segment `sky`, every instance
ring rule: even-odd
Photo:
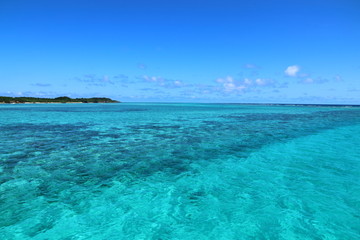
[[[246,103],[295,103],[360,104],[360,0],[252,0],[247,1],[237,0],[171,0],[121,0],[115,1],[71,0],[55,1],[27,0],[0,0],[0,96],[56,97],[60,96],[79,97],[108,97],[125,102],[201,102]]]

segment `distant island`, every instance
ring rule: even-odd
[[[99,98],[95,97],[91,98],[72,98],[64,96],[55,98],[46,98],[26,97],[10,97],[0,96],[0,103],[7,104],[11,104],[32,103],[119,103],[119,101],[113,100],[109,98]]]

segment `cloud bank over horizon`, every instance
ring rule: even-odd
[[[72,78],[72,82],[67,82],[70,86],[66,87],[67,91],[44,91],[44,89],[52,86],[51,84],[41,83],[30,84],[31,86],[40,89],[37,91],[9,92],[0,92],[0,94],[10,96],[58,97],[59,96],[82,97],[110,97],[122,101],[160,101],[169,102],[173,101],[186,102],[255,102],[264,103],[268,102],[277,103],[310,103],[315,100],[321,103],[330,103],[335,102],[344,103],[351,102],[351,97],[339,97],[333,96],[334,89],[332,86],[337,82],[344,82],[343,78],[339,75],[332,76],[331,80],[320,77],[312,77],[308,74],[298,74],[301,68],[297,65],[291,65],[284,70],[287,76],[274,79],[263,77],[245,77],[243,73],[236,77],[228,75],[225,77],[219,77],[215,79],[208,79],[204,84],[179,79],[163,77],[158,75],[144,75],[140,76],[121,73],[113,75],[107,74],[98,75],[96,74],[84,74],[81,76]],[[319,84],[329,87],[324,87],[326,94],[321,96],[308,94],[309,91],[313,91],[317,89]],[[286,78],[290,76],[299,79],[296,81],[291,81]],[[79,85],[76,91],[71,91],[73,84]],[[286,95],[295,88],[297,92],[293,92],[291,97]],[[354,94],[359,92],[352,89],[346,90]],[[260,69],[259,74],[264,75]],[[242,101],[237,100],[240,96]]]

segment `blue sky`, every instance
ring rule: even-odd
[[[286,0],[262,0],[242,1],[218,0],[147,1],[143,0],[121,1],[96,1],[86,0],[40,1],[0,0],[0,95],[15,96],[55,97],[60,96],[81,97],[104,96],[127,102],[208,102],[337,103],[360,104],[360,2],[356,0]]]

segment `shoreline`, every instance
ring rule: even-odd
[[[10,103],[0,102],[0,104],[60,104],[75,103],[84,103],[82,102],[14,102]]]
[[[360,105],[354,104],[304,104],[298,103],[300,104],[282,103],[186,103],[189,104],[209,104],[230,105],[241,105],[262,106],[283,106],[304,107],[356,107],[354,108],[360,107]],[[120,102],[0,102],[0,106],[2,104],[6,105],[15,104],[81,104],[96,103],[94,104],[101,103],[99,104],[108,103],[122,103]],[[172,102],[163,102],[160,104],[176,104],[178,103]],[[159,104],[159,102],[146,102],[149,104]],[[127,102],[130,103],[139,103],[137,102]]]
[[[45,104],[72,103],[70,104],[77,103],[119,103],[119,101],[108,98],[103,97],[81,98],[72,98],[64,96],[62,97],[52,98],[48,98],[26,97],[12,97],[0,96],[0,104]]]
[[[10,103],[0,102],[0,104],[87,104],[84,102],[16,102],[16,103],[14,102]],[[89,103],[110,103],[108,102],[86,102]]]

